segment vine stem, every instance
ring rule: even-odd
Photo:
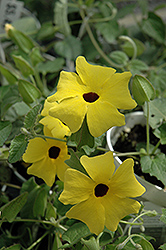
[[[147,146],[146,144],[147,148],[146,146],[147,154],[148,156],[149,154],[149,149],[150,139],[149,124],[149,102],[147,102],[147,112],[146,127],[146,135],[147,143],[146,141]]]
[[[106,61],[113,67],[123,69],[124,65],[117,64],[112,61],[103,51],[98,44],[95,38],[94,37],[90,27],[88,23],[88,17],[85,17],[84,11],[81,9],[80,8],[80,12],[81,18],[82,18],[84,23],[85,23],[85,27],[89,36],[90,39],[92,43],[98,52],[105,60]]]

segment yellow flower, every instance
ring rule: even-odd
[[[82,156],[80,160],[81,163],[90,177],[74,169],[67,169],[64,181],[64,190],[60,196],[59,200],[66,205],[67,204],[75,205],[66,213],[67,218],[72,218],[80,220],[85,223],[86,223],[92,233],[98,234],[103,231],[105,225],[111,232],[116,230],[120,220],[127,215],[133,213],[138,213],[140,207],[140,203],[132,198],[140,196],[145,192],[145,188],[137,181],[134,175],[133,168],[134,163],[132,159],[126,159],[114,173],[115,169],[112,152],[108,152],[105,154],[94,157]]]
[[[128,87],[128,83],[131,76],[131,72],[117,73],[114,68],[92,65],[87,62],[84,57],[80,56],[76,59],[76,73],[61,71],[60,78],[57,88],[57,92],[47,98],[47,111],[49,107],[49,114],[59,119],[67,125],[73,133],[79,130],[86,115],[89,132],[94,136],[97,137],[101,135],[113,126],[121,126],[125,124],[125,117],[116,109],[130,109],[136,107],[136,102],[131,97]]]
[[[44,125],[44,128],[50,130],[52,135],[50,135],[56,138],[62,139],[66,136],[70,136],[71,134],[71,133],[70,129],[59,120],[59,119],[52,117],[48,115],[46,116],[40,120],[40,123]]]
[[[67,147],[66,142],[50,139],[45,139],[38,137],[35,138],[30,140],[27,148],[24,154],[23,155],[23,160],[28,163],[32,163],[32,164],[28,169],[26,173],[31,174],[43,179],[46,183],[48,186],[52,186],[55,180],[56,173],[59,178],[59,179],[63,181],[64,179],[64,174],[66,170],[68,167],[66,163],[64,161],[70,158]],[[44,135],[49,136],[53,137],[53,136],[50,131],[47,127],[44,127]]]

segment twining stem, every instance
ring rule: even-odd
[[[147,102],[147,112],[146,127],[146,138],[147,142],[146,143],[146,147],[147,155],[149,155],[149,150],[150,138],[149,123],[149,102]]]
[[[114,63],[103,51],[98,44],[95,38],[94,37],[90,27],[88,23],[88,19],[86,18],[83,10],[81,9],[80,8],[80,12],[81,18],[82,18],[84,23],[85,23],[85,27],[89,36],[90,39],[94,46],[98,52],[105,60],[106,61],[113,67],[123,69],[124,65],[120,64],[122,65]]]

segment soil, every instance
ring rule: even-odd
[[[129,131],[123,131],[114,146],[114,150],[118,152],[137,152],[136,147],[138,144],[139,143],[145,143],[146,139],[146,126],[136,125]],[[141,176],[146,180],[151,183],[159,186],[163,188],[164,188],[164,184],[155,177],[150,175],[151,174],[144,173],[142,172],[140,162],[140,157],[138,156],[134,157],[132,157],[134,160],[134,172],[139,176]],[[154,145],[158,142],[159,139],[154,136],[151,129],[150,130],[150,143]],[[162,153],[166,152],[166,145],[162,145],[159,147]],[[127,158],[125,157],[121,157],[119,158],[123,161]]]

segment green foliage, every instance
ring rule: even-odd
[[[4,143],[7,139],[11,132],[12,128],[12,124],[8,121],[0,121],[0,146],[3,146]]]
[[[14,199],[2,207],[0,209],[1,213],[2,212],[1,216],[2,220],[5,219],[7,219],[8,222],[13,222],[15,218],[20,211],[22,207],[23,207],[27,200],[27,197],[28,193],[26,192],[24,193],[23,193],[19,196],[18,196]]]
[[[32,83],[25,80],[21,80],[21,78],[18,82],[18,88],[20,93],[22,97],[24,102],[28,104],[31,103],[35,102],[35,101],[41,97],[41,94],[38,88],[32,84]]]
[[[141,159],[141,163],[142,171],[146,173],[150,173],[152,175],[157,177],[157,179],[161,180],[164,185],[166,185],[166,172],[165,167],[166,161],[166,157],[164,153],[161,153],[151,157],[149,156],[142,156]]]
[[[63,244],[63,248],[70,247],[78,242],[80,239],[89,235],[91,235],[91,234],[88,227],[83,223],[79,222],[75,224],[68,229],[67,232],[64,233],[62,237],[64,238],[62,239],[68,242],[68,243],[64,245]]]
[[[46,97],[56,92],[56,87],[61,70],[75,71],[74,62],[77,56],[82,55],[91,63],[115,68],[118,73],[130,70],[133,76],[131,90],[131,94],[138,104],[137,109],[143,109],[149,125],[158,139],[157,145],[149,144],[149,153],[147,153],[147,144],[137,144],[137,149],[140,154],[142,171],[156,177],[166,186],[166,155],[157,146],[166,144],[166,90],[165,86],[166,70],[166,26],[164,18],[158,14],[165,6],[157,6],[154,10],[150,8],[148,1],[136,1],[132,4],[124,4],[123,9],[114,1],[99,1],[89,0],[69,1],[65,0],[47,1],[38,1],[23,0],[25,8],[32,11],[23,13],[19,19],[14,21],[11,26],[6,27],[6,33],[1,34],[0,69],[0,113],[1,117],[0,126],[0,180],[2,188],[0,195],[1,216],[0,221],[1,228],[0,243],[0,248],[13,250],[26,249],[43,249],[43,245],[47,250],[70,249],[83,250],[114,249],[126,240],[126,227],[122,234],[111,232],[105,228],[101,235],[97,236],[91,234],[88,228],[84,223],[63,217],[72,205],[65,205],[58,200],[65,184],[56,177],[55,183],[51,188],[44,184],[40,178],[27,176],[26,170],[29,165],[23,163],[21,158],[25,151],[29,140],[39,136],[43,136],[42,127],[39,123],[41,111]],[[64,161],[68,166],[88,175],[79,160],[82,155],[94,156],[102,153],[106,150],[106,134],[94,139],[90,134],[85,120],[79,131],[66,138],[70,159]],[[132,240],[146,250],[154,250],[150,242],[151,238],[138,232],[137,236]],[[125,250],[135,249],[132,242],[128,241],[123,249]],[[160,220],[166,224],[166,213],[164,207]],[[138,8],[141,12],[140,19],[136,16],[133,20],[128,19],[131,15],[137,15]],[[160,249],[166,249],[164,242]],[[124,219],[129,223],[128,218]]]
[[[134,98],[137,102],[139,105],[143,105],[145,102],[149,102],[155,98],[155,92],[153,87],[149,81],[145,78],[139,75],[135,75],[133,79],[132,86],[132,91]]]
[[[22,134],[15,136],[15,137],[11,142],[9,153],[9,157],[8,160],[11,164],[12,163],[19,161],[21,157],[25,151],[26,148],[28,143],[28,140],[24,134]]]

